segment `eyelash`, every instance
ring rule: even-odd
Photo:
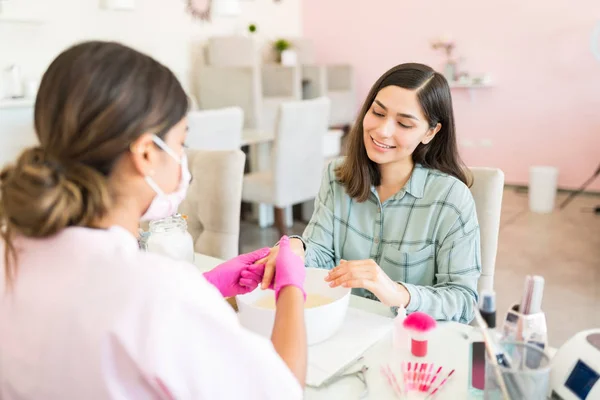
[[[412,128],[411,126],[407,126],[407,125],[400,123],[402,122],[397,122],[398,125],[404,128],[408,129]],[[372,112],[374,115],[381,118],[382,117],[384,117],[384,115],[379,113],[377,113],[373,108]]]

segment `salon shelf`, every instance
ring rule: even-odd
[[[453,82],[449,82],[450,89],[463,89],[468,90],[471,103],[475,100],[475,92],[476,90],[492,88],[493,84],[490,82],[481,82],[477,83],[473,82],[462,82],[457,81]]]
[[[467,83],[459,82],[450,82],[449,84],[450,88],[474,89],[480,89],[489,88],[493,87],[493,84],[488,82],[481,83],[465,82]]]

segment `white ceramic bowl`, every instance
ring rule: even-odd
[[[306,268],[305,290],[308,296],[315,295],[325,296],[334,300],[332,302],[319,306],[305,309],[305,317],[308,345],[315,344],[326,340],[336,333],[341,326],[345,318],[349,303],[351,290],[343,287],[332,288],[323,280],[329,271],[324,269],[312,268]],[[270,290],[263,290],[259,288],[245,295],[236,296],[240,322],[245,327],[270,339],[274,323],[275,310],[258,306],[256,303],[267,296],[274,297],[274,292]]]

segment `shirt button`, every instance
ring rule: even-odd
[[[374,239],[374,243],[377,244],[379,244],[380,240],[379,237],[375,237]]]

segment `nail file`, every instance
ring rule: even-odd
[[[525,279],[524,289],[523,296],[520,308],[520,310],[519,310],[521,314],[529,314],[529,309],[531,298],[532,283],[532,279],[531,275],[527,275]]]
[[[539,276],[534,276],[532,280],[533,280],[533,286],[529,308],[529,314],[535,314],[541,312],[541,307],[543,295],[544,285],[545,282],[543,277]]]

